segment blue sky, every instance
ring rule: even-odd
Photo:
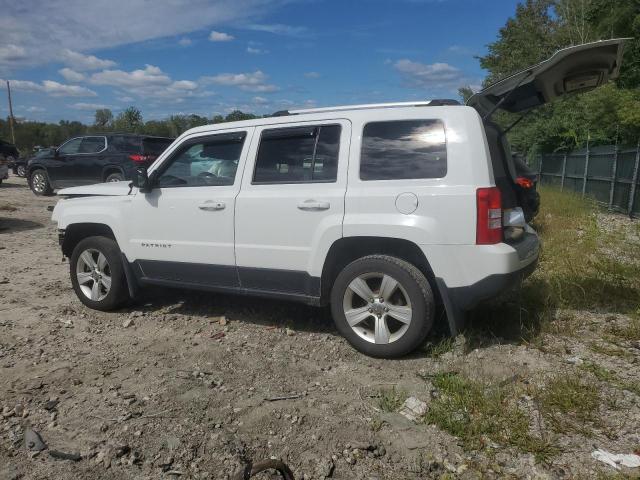
[[[209,117],[238,109],[259,114],[298,107],[440,98],[457,98],[457,87],[467,84],[477,89],[485,76],[474,55],[482,55],[508,17],[514,14],[517,0],[106,0],[31,0],[25,3],[1,0],[0,78],[12,80],[15,116],[27,119],[53,121],[64,119],[92,122],[95,108],[107,107],[116,114],[131,104],[141,109],[145,119],[162,118],[179,113],[195,113]],[[0,97],[0,116],[8,113],[5,94]]]

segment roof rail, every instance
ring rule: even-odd
[[[457,100],[449,99],[435,99],[428,101],[402,102],[372,104],[350,105],[306,109],[292,110],[288,111],[288,114],[318,113],[336,111],[357,110],[383,108],[415,107],[430,106],[461,105]]]

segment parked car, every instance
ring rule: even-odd
[[[285,112],[273,117],[193,128],[182,135],[148,169],[139,167],[131,185],[120,183],[64,189],[53,213],[63,254],[70,258],[70,278],[76,294],[85,305],[98,310],[114,310],[136,295],[140,287],[155,285],[244,294],[300,301],[315,305],[330,305],[337,329],[357,349],[372,356],[393,357],[404,355],[422,343],[436,320],[436,308],[444,307],[452,334],[461,329],[464,311],[518,283],[534,269],[539,255],[539,237],[525,221],[508,144],[500,128],[489,122],[497,107],[518,113],[575,90],[578,81],[594,87],[619,74],[622,41],[614,40],[564,49],[547,61],[500,82],[471,97],[468,107],[447,101],[351,106]]]
[[[84,135],[70,139],[55,150],[44,150],[44,154],[35,156],[27,165],[27,173],[32,191],[37,195],[51,195],[55,189],[106,182],[116,182],[130,179],[136,168],[140,166],[149,166],[166,148],[174,140],[169,138],[129,134]]]
[[[9,169],[13,171],[13,174],[22,177],[26,177],[28,164],[32,159],[36,157],[48,155],[52,155],[55,151],[55,147],[45,148],[41,147],[37,149],[34,147],[35,153],[31,156],[27,158],[23,157],[17,158],[13,161],[9,163]]]
[[[8,178],[9,166],[15,159],[19,157],[19,153],[16,147],[11,143],[0,140],[0,185],[2,181]]]

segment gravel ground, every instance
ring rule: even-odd
[[[544,461],[536,460],[533,455],[486,439],[486,448],[471,451],[457,438],[425,422],[414,423],[382,406],[380,393],[393,388],[430,404],[440,395],[428,377],[439,372],[460,371],[473,379],[528,388],[544,381],[548,375],[589,376],[580,366],[595,361],[630,383],[639,381],[640,344],[628,339],[615,345],[622,353],[614,356],[595,352],[589,345],[600,341],[603,326],[631,322],[627,316],[588,312],[558,312],[562,319],[572,318],[572,336],[545,334],[544,348],[498,337],[483,339],[479,348],[461,336],[439,357],[425,349],[406,359],[390,361],[372,359],[355,352],[334,330],[328,311],[289,303],[155,288],[130,307],[111,314],[89,310],[75,298],[57,242],[55,225],[50,222],[46,206],[55,204],[55,198],[34,197],[23,179],[12,177],[0,187],[0,371],[0,479],[85,479],[230,478],[246,458],[257,460],[273,457],[287,462],[298,479],[520,478],[588,478],[616,473],[614,469],[590,458],[595,447],[618,453],[631,453],[640,446],[640,390],[635,392],[598,380],[600,424],[585,431],[555,432],[554,442],[560,450]],[[40,452],[28,451],[23,435],[31,429],[37,431],[49,448]],[[54,451],[81,455],[78,461],[53,458]],[[525,394],[518,402],[534,411]],[[622,472],[633,477],[638,468]]]

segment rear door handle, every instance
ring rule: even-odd
[[[215,201],[209,200],[204,202],[198,206],[199,209],[205,211],[212,211],[223,210],[226,206],[224,202],[220,201]]]
[[[326,201],[318,201],[311,199],[298,203],[298,209],[305,211],[317,211],[328,210],[330,207],[330,203]]]

